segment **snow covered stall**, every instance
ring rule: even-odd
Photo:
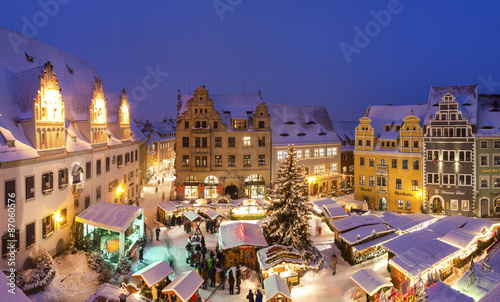
[[[161,290],[166,287],[169,282],[168,276],[173,273],[173,269],[164,261],[157,261],[132,274],[132,278],[133,277],[137,279],[137,284],[140,289],[144,289],[146,292],[150,292],[154,290]]]
[[[189,272],[185,272],[179,275],[175,280],[162,290],[162,293],[166,295],[168,302],[186,302],[191,301],[192,297],[197,293],[197,291],[203,282],[203,280],[194,270]]]
[[[224,266],[227,268],[238,264],[246,266],[253,269],[257,269],[257,251],[264,247],[268,246],[260,227],[256,224],[243,222],[237,222],[233,223],[225,224],[220,227],[219,234],[218,244],[224,255]]]
[[[360,298],[359,294],[362,293],[369,296],[373,296],[381,290],[385,289],[384,292],[390,287],[392,286],[392,283],[371,269],[361,269],[352,275],[350,278],[357,284],[358,288],[354,293],[351,298],[354,300]]]
[[[191,206],[183,204],[175,204],[171,201],[167,201],[157,205],[157,220],[161,223],[165,225],[169,225],[173,226],[177,222],[182,220],[178,218],[181,216],[191,208]]]
[[[274,245],[257,251],[257,255],[263,281],[273,274],[276,274],[285,279],[287,284],[298,285],[300,284],[300,278],[302,275],[305,268],[305,263],[300,253],[294,247],[279,245]]]
[[[290,291],[287,283],[284,279],[277,275],[273,274],[264,280],[264,285],[266,298],[265,302],[292,302]]]
[[[135,206],[122,204],[117,204],[106,202],[101,202],[92,205],[79,215],[75,217],[76,223],[76,247],[85,251],[98,250],[104,252],[105,257],[115,262],[123,255],[130,252],[136,245],[137,241],[143,237],[144,233],[144,219],[143,208]]]

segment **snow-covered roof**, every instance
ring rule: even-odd
[[[477,302],[498,302],[500,295],[500,283],[499,283],[489,291]]]
[[[329,220],[333,218],[347,217],[348,215],[344,208],[336,203],[332,204],[322,205],[322,210],[326,218]]]
[[[182,203],[176,203],[173,201],[166,201],[162,203],[157,205],[158,207],[162,209],[166,212],[168,213],[176,210],[181,208],[185,209],[190,208],[190,206]]]
[[[412,248],[441,237],[441,235],[427,229],[417,231],[410,233],[406,233],[395,238],[389,241],[382,244],[382,245],[396,255],[400,255]]]
[[[276,104],[267,104],[271,118],[272,140],[274,146],[284,146],[293,143],[297,145],[314,144],[318,143],[325,144],[330,144],[341,143],[334,129],[326,108],[322,106],[290,105]]]
[[[265,290],[266,301],[269,301],[278,295],[282,295],[291,300],[291,296],[286,280],[275,274],[272,274],[267,278],[263,281]]]
[[[402,232],[404,232],[410,229],[426,222],[430,223],[433,221],[437,220],[435,217],[421,213],[404,214],[389,212],[385,212],[381,218],[389,225],[397,229]]]
[[[439,239],[444,242],[445,242],[462,249],[468,246],[475,239],[476,235],[475,233],[470,231],[459,228],[460,229],[455,229],[451,230],[445,235],[441,238]]]
[[[330,198],[326,198],[322,199],[319,199],[311,203],[315,206],[320,209],[321,209],[323,205],[335,204],[337,203],[334,199]]]
[[[412,248],[401,254],[389,260],[390,263],[394,263],[415,279],[419,273],[424,273],[429,269],[443,260],[459,251],[458,248],[442,241],[435,239],[423,244]]]
[[[493,94],[480,94],[478,100],[478,109],[477,136],[500,136],[500,94],[491,95]]]
[[[441,302],[445,301],[464,302],[472,302],[476,301],[472,298],[452,288],[451,286],[440,281],[437,282],[426,289],[426,294],[427,296],[425,300],[427,302]],[[490,301],[499,301],[497,296],[496,299]],[[482,299],[479,301],[483,301]]]
[[[104,301],[119,301],[119,296],[123,294],[123,295],[127,296],[126,302],[142,302],[147,301],[140,298],[136,295],[130,294],[124,289],[116,286],[105,283],[101,287],[101,288],[96,291],[96,293],[85,300],[86,302],[90,302],[101,301],[97,298],[102,297],[108,299]]]
[[[223,215],[212,209],[207,209],[205,212],[205,213],[209,218],[213,220],[214,219],[218,218],[219,217],[226,218]]]
[[[173,269],[163,260],[161,261],[157,261],[132,274],[132,277],[141,277],[146,283],[149,288],[158,283],[164,279],[168,276],[173,273]]]
[[[378,235],[395,231],[395,229],[388,226],[385,224],[381,223],[372,225],[362,226],[347,232],[340,234],[339,237],[344,241],[352,245],[367,239],[375,234]]]
[[[256,224],[249,223],[243,222],[236,222],[234,223],[224,224],[220,226],[219,233],[219,244],[222,249],[230,249],[236,247],[248,245],[253,246],[263,247],[267,247],[268,245],[261,231],[260,227]]]
[[[205,220],[204,218],[197,213],[192,210],[188,210],[184,215],[186,217],[191,221],[193,222],[197,220]]]
[[[359,251],[372,247],[376,245],[382,245],[382,244],[395,238],[398,237],[397,233],[392,233],[385,235],[369,241],[356,245],[353,246],[355,249]]]
[[[490,230],[494,227],[500,226],[500,222],[487,219],[483,218],[477,218],[473,217],[463,226],[460,228],[462,229],[470,231],[476,234],[477,235],[481,234]]]
[[[143,213],[143,208],[136,206],[122,204],[118,204],[106,202],[101,202],[92,205],[76,217],[76,221],[82,223],[109,230],[120,232],[124,232],[133,222],[133,221]]]
[[[458,215],[453,215],[451,216],[447,216],[438,220],[438,221],[429,226],[427,229],[431,230],[443,236],[449,232],[450,230],[455,229],[461,227],[471,220],[472,218],[470,217]]]
[[[430,123],[430,116],[432,113],[435,117],[435,113],[439,110],[439,104],[442,100],[443,96],[449,92],[451,94],[455,97],[459,105],[458,109],[463,112],[464,119],[467,114],[469,118],[469,124],[477,124],[477,110],[478,88],[478,84],[474,85],[446,86],[431,86],[429,98],[428,103],[428,109],[426,113],[425,120],[424,122],[426,125]]]
[[[257,255],[258,260],[261,270],[266,270],[274,266],[283,262],[289,263],[304,264],[304,261],[300,253],[294,248],[290,246],[274,245],[258,250]]]
[[[189,272],[185,272],[181,274],[171,283],[165,287],[161,292],[164,293],[175,292],[182,302],[187,302],[199,288],[203,282],[203,278],[201,278],[194,270]]]
[[[31,300],[26,296],[22,290],[21,290],[16,286],[12,289],[9,285],[10,281],[8,277],[2,272],[0,270],[0,286],[1,300],[7,302],[30,302]]]
[[[359,121],[332,121],[333,127],[338,136],[341,141],[345,141],[347,142],[346,146],[349,146],[348,141],[348,140],[353,141],[355,140],[355,130],[359,123]],[[344,145],[342,149],[344,150]]]
[[[397,139],[399,136],[399,131],[395,131],[395,125],[403,125],[403,118],[410,116],[413,109],[413,116],[420,118],[420,126],[422,126],[424,117],[427,111],[427,105],[406,105],[388,106],[378,105],[376,106],[370,106],[367,117],[371,120],[371,125],[374,129],[374,134],[379,137],[383,135],[388,137],[384,139]],[[385,131],[385,125],[393,125],[390,131]]]
[[[382,276],[378,274],[378,273],[371,269],[360,269],[350,277],[364,292],[371,296],[372,296],[383,288],[393,286],[392,282],[389,281]]]
[[[367,225],[380,224],[385,222],[378,217],[373,215],[354,215],[356,216],[351,216],[333,221],[332,220],[331,224],[338,232],[342,233],[350,230],[355,228]]]

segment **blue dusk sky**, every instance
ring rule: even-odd
[[[324,105],[333,120],[358,120],[368,105],[426,103],[431,86],[480,84],[480,93],[500,93],[500,33],[499,1],[363,0],[356,1],[236,0],[130,1],[106,0],[43,0],[38,1],[1,1],[0,6],[0,26],[24,33],[93,63],[109,92],[119,92],[125,87],[133,104],[132,115],[139,120],[161,120],[166,114],[170,119],[175,117],[178,88],[184,94],[188,94],[201,85],[206,85],[210,94],[256,94],[260,88],[265,102],[291,104]]]

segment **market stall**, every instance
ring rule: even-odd
[[[231,215],[236,218],[243,219],[241,218],[250,219],[260,219],[266,217],[266,208],[269,203],[263,199],[244,199],[240,201],[237,200],[233,201],[233,207],[231,210]]]
[[[165,202],[157,205],[157,217],[159,222],[165,225],[174,225],[177,223],[172,223],[172,221],[176,222],[178,221],[182,223],[182,220],[178,217],[180,217],[192,207],[192,206],[180,203],[176,203],[169,201]]]
[[[243,265],[255,270],[257,263],[257,251],[264,247],[268,246],[260,227],[257,224],[244,222],[235,222],[222,225],[219,231],[219,240],[218,238],[219,247],[222,251],[224,256],[224,266],[227,268],[236,265]]]
[[[348,217],[347,213],[343,207],[335,203],[331,204],[328,204],[322,205],[321,209],[326,219],[330,222],[339,219]]]
[[[302,274],[305,267],[305,263],[300,253],[294,248],[290,246],[276,245],[261,249],[257,252],[257,256],[262,277],[262,280],[264,280],[274,273],[285,279],[287,284],[290,283],[293,285],[299,285]]]
[[[196,228],[195,229],[194,235],[201,235],[200,225],[202,221],[206,220],[197,213],[192,210],[188,210],[185,214],[185,216],[190,222],[194,224]]]
[[[194,270],[189,272],[185,272],[181,274],[171,283],[165,287],[161,292],[166,295],[166,301],[171,302],[185,302],[189,301],[197,291],[203,282],[203,278],[201,278]]]
[[[214,222],[215,222],[215,226],[214,231],[217,232],[218,232],[218,228],[221,224],[222,221],[225,217],[223,215],[212,209],[207,209],[205,212],[205,213],[208,217],[208,218]]]
[[[358,287],[352,298],[356,297],[359,291],[361,291],[367,295],[372,296],[377,293],[382,289],[391,287],[393,284],[382,276],[377,273],[371,269],[361,269],[355,273],[350,277],[356,284]]]
[[[168,276],[173,273],[173,269],[164,261],[157,261],[136,272],[132,274],[132,277],[136,278],[138,287],[143,289],[150,290],[154,286],[157,288],[161,288],[166,286]]]
[[[138,240],[143,238],[144,232],[144,221],[143,208],[135,206],[122,204],[117,204],[106,202],[101,202],[92,205],[79,215],[75,217],[76,225],[76,244],[77,248],[87,251],[91,251],[98,250],[103,252],[106,259],[114,262],[118,261],[119,257],[128,253],[135,247]]]
[[[289,288],[287,282],[282,278],[275,274],[273,274],[264,280],[264,286],[265,292],[266,302],[291,302],[292,300]]]

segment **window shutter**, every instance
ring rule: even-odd
[[[16,251],[19,251],[20,249],[20,230],[18,229],[16,229],[15,233],[15,237],[16,243],[15,241],[16,247]]]
[[[9,202],[9,194],[15,193],[15,180],[11,180],[13,181],[9,181],[5,182],[5,206],[8,206]],[[13,197],[12,199],[14,199]]]
[[[60,189],[62,186],[62,179],[63,171],[65,170],[59,170],[58,173],[58,185]]]
[[[41,183],[42,187],[42,192],[46,191],[45,190],[45,185],[47,180],[46,179],[46,174],[42,174],[42,185]]]
[[[35,196],[34,189],[34,177],[32,176],[26,178],[26,199],[32,198]]]
[[[53,189],[53,172],[50,172],[50,187],[48,188]]]
[[[35,223],[31,223],[26,226],[26,245],[27,247],[31,245],[35,242]]]

